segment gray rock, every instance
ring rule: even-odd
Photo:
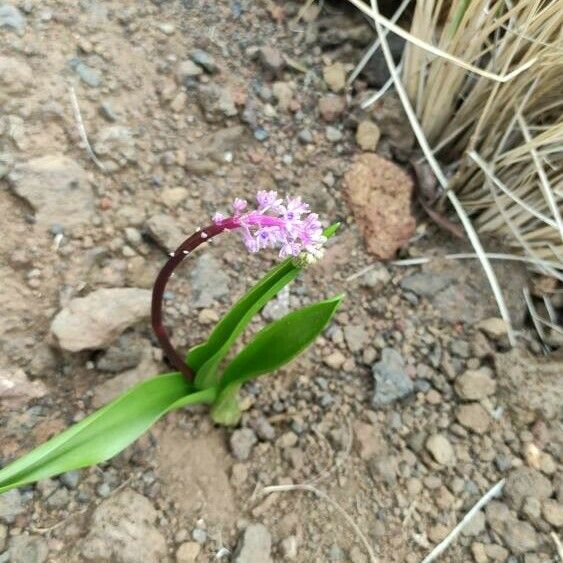
[[[46,499],[46,504],[49,508],[58,509],[64,508],[68,504],[70,499],[68,490],[65,488],[59,488],[52,494]]]
[[[276,434],[275,429],[269,422],[265,417],[259,417],[255,424],[255,430],[259,438],[266,441],[271,441],[275,438]]]
[[[0,521],[10,524],[14,522],[17,516],[18,516],[24,512],[25,508],[22,501],[21,493],[17,489],[13,489],[0,495]]]
[[[375,390],[372,401],[373,408],[379,408],[410,395],[414,390],[414,386],[412,381],[405,371],[405,366],[403,358],[396,350],[389,348],[385,348],[382,352],[381,360],[373,366],[372,371],[375,382]]]
[[[2,4],[0,7],[0,28],[7,28],[16,31],[19,35],[23,35],[26,25],[26,19],[22,13],[15,6],[8,4]]]
[[[231,450],[235,458],[240,461],[244,461],[248,459],[253,447],[258,442],[256,435],[252,429],[248,428],[243,428],[234,431],[230,438],[230,444]]]
[[[102,81],[102,75],[100,71],[96,69],[91,67],[84,62],[78,59],[71,60],[71,66],[85,84],[93,88],[101,87]]]
[[[523,466],[513,470],[508,476],[504,492],[511,505],[518,511],[521,507],[523,502],[526,497],[533,497],[541,501],[551,497],[553,490],[551,483],[544,475],[537,470],[530,467]]]
[[[270,533],[264,525],[260,524],[251,524],[245,530],[237,545],[233,560],[234,563],[272,563],[271,554],[271,546],[272,542]]]
[[[47,559],[49,550],[47,542],[41,536],[31,536],[22,535],[12,537],[9,544],[10,563],[43,563]]]
[[[111,288],[97,290],[84,297],[72,299],[68,305],[58,313],[51,325],[51,332],[56,339],[61,349],[71,352],[78,352],[84,350],[104,349],[111,345],[125,330],[140,321],[148,318],[150,314],[151,291],[137,288]]]
[[[77,162],[63,155],[48,155],[17,165],[8,176],[9,183],[13,191],[28,202],[35,211],[35,219],[39,225],[49,227],[60,224],[63,228],[70,228],[90,222],[94,213],[94,200],[92,188],[88,180],[86,173]]]
[[[190,55],[192,61],[198,66],[203,68],[206,72],[210,74],[214,74],[218,72],[219,68],[212,55],[205,51],[201,49],[195,49]]]
[[[413,292],[420,297],[431,297],[451,284],[452,278],[446,275],[440,275],[432,273],[427,273],[419,272],[402,279],[400,283],[402,289]]]
[[[115,373],[136,367],[141,361],[143,349],[141,340],[130,334],[124,334],[118,338],[116,343],[109,348],[96,360],[96,368],[101,371],[107,371]]]
[[[237,115],[237,111],[232,94],[229,88],[221,86],[215,83],[201,84],[198,88],[197,96],[198,102],[207,120],[212,123],[221,121],[224,117],[232,117]]]
[[[88,534],[79,545],[80,554],[87,560],[104,561],[115,563],[158,563],[165,560],[167,553],[166,540],[154,524],[157,518],[157,512],[148,499],[132,490],[127,489],[106,500],[94,511],[91,521]]]
[[[80,480],[80,471],[76,470],[72,470],[65,473],[60,476],[60,480],[66,487],[70,489],[74,489],[77,487]]]
[[[342,138],[343,137],[342,133],[337,127],[331,126],[327,126],[325,132],[327,140],[334,143],[339,142]]]
[[[207,532],[204,530],[200,528],[195,528],[192,532],[192,539],[198,543],[198,544],[203,545],[207,540]]]
[[[274,299],[270,300],[262,310],[262,314],[267,321],[279,320],[289,312],[289,286],[285,286]]]
[[[380,88],[386,83],[390,76],[388,68],[382,53],[379,49],[369,60],[361,74],[368,82],[372,86]],[[405,43],[403,38],[393,34],[389,34],[388,41],[392,56],[396,64],[400,62]]]
[[[18,368],[10,369],[6,369],[0,368],[0,405],[4,408],[18,408],[34,399],[44,397],[48,392],[47,387],[40,381],[35,381],[31,382],[24,371]]]
[[[312,144],[314,140],[314,138],[312,132],[308,129],[302,129],[298,134],[298,138],[299,142],[306,145],[307,144]]]
[[[191,272],[191,278],[193,293],[193,297],[192,306],[198,308],[205,308],[214,304],[216,300],[221,298],[228,294],[229,286],[229,278],[220,262],[207,252],[206,254],[199,256]]]
[[[150,237],[164,250],[168,253],[174,251],[182,242],[186,238],[186,234],[180,227],[175,219],[165,214],[159,214],[153,216],[148,219],[145,226]]]

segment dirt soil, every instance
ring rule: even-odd
[[[345,290],[346,298],[330,327],[311,349],[278,373],[247,385],[242,392],[243,417],[238,429],[215,428],[203,407],[172,413],[118,457],[100,466],[67,474],[0,496],[0,562],[22,563],[97,561],[124,563],[235,561],[239,563],[371,561],[363,537],[379,562],[421,562],[491,487],[506,478],[502,493],[479,512],[439,559],[445,561],[554,562],[562,519],[560,355],[546,356],[526,325],[521,293],[527,274],[513,265],[497,267],[518,329],[519,346],[512,351],[478,263],[440,260],[441,255],[468,247],[441,234],[414,205],[410,210],[412,137],[394,98],[389,96],[365,113],[344,92],[343,76],[359,58],[374,33],[364,20],[329,3],[306,11],[298,22],[299,3],[233,1],[0,0],[0,312],[0,464],[5,464],[80,419],[139,380],[168,370],[149,328],[147,303],[152,281],[168,252],[218,211],[226,211],[235,197],[252,198],[258,188],[301,195],[326,223],[343,222],[321,263],[311,268],[261,312],[249,332],[297,307]],[[166,296],[166,322],[178,347],[185,349],[199,342],[237,297],[277,260],[273,252],[249,256],[236,235],[222,236],[177,273]],[[399,234],[382,233],[387,247],[403,246],[399,257],[435,256],[424,266],[403,267],[379,262],[366,250],[378,251],[377,228],[355,198],[353,214],[344,191],[355,190],[354,181],[385,194],[394,210],[390,219],[377,198],[365,194],[390,229],[399,224]],[[347,173],[365,150],[385,160],[384,187]],[[77,298],[90,295],[99,322],[57,315]],[[82,139],[72,91],[76,97],[94,159]],[[368,93],[375,81],[361,77],[354,94]],[[309,485],[268,494],[262,490],[271,485]]]

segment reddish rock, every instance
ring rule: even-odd
[[[365,240],[368,251],[380,259],[391,259],[399,248],[406,244],[413,234],[416,226],[414,217],[411,213],[411,200],[413,188],[412,180],[403,170],[393,163],[375,154],[362,154],[356,160],[344,177],[344,186],[351,209]]]

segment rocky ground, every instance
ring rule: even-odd
[[[168,250],[238,196],[251,198],[257,187],[302,195],[326,221],[344,223],[323,259],[263,310],[253,329],[297,306],[344,290],[347,296],[333,323],[310,351],[276,375],[247,385],[243,392],[243,419],[238,429],[216,428],[202,409],[173,413],[117,458],[101,466],[69,474],[0,496],[0,562],[17,563],[104,561],[120,563],[231,560],[239,563],[369,561],[365,546],[342,512],[350,516],[381,562],[419,562],[496,482],[507,479],[501,494],[477,514],[440,560],[532,562],[556,561],[558,536],[563,520],[561,465],[561,355],[545,355],[526,325],[521,292],[527,273],[501,263],[498,273],[519,331],[519,347],[511,350],[479,264],[439,259],[448,251],[468,248],[441,235],[421,212],[408,213],[413,181],[404,171],[414,144],[396,100],[388,95],[367,114],[354,101],[386,79],[378,59],[350,97],[344,94],[345,75],[373,34],[368,25],[349,12],[313,7],[296,22],[299,4],[240,1],[210,3],[194,0],[149,2],[16,0],[0,4],[0,214],[3,219],[0,259],[0,462],[7,462],[80,419],[139,380],[167,370],[148,324],[149,287]],[[167,294],[166,319],[178,347],[197,343],[235,299],[274,262],[274,255],[246,256],[236,236],[225,236],[177,274]],[[422,267],[391,266],[375,259],[392,257],[400,246],[401,257],[436,256]],[[93,159],[81,138],[69,86],[73,88],[94,153]],[[321,493],[294,490],[264,494],[269,485],[309,485]]]

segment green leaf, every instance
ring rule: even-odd
[[[215,389],[192,393],[193,388],[180,373],[172,373],[155,377],[140,383],[107,405],[9,465],[0,471],[0,493],[27,484],[72,470],[96,464],[105,461],[121,451],[135,440],[163,415],[173,409],[192,404],[203,403],[211,404],[216,398],[217,393]]]
[[[206,342],[192,348],[188,353],[186,360],[187,364],[196,372],[195,386],[199,389],[205,389],[217,384],[217,368],[232,346],[237,338],[245,329],[255,314],[286,285],[295,279],[301,270],[300,266],[294,263],[293,259],[288,259],[271,270],[234,305],[231,309],[218,323]],[[323,234],[328,238],[334,236],[341,223],[336,223],[326,228]]]
[[[333,298],[313,304],[291,313],[279,320],[272,323],[259,332],[254,338],[233,360],[224,371],[219,387],[223,389],[233,384],[240,385],[244,382],[263,374],[274,371],[298,355],[312,343],[327,325],[341,302],[343,294]]]
[[[286,285],[295,279],[301,270],[290,262],[292,261],[287,261],[271,271],[239,301],[234,306],[216,326],[206,343],[193,349],[188,353],[187,362],[196,372],[195,386],[199,389],[204,389],[216,385],[216,376],[217,368],[232,346],[237,338],[245,329],[255,314]]]

